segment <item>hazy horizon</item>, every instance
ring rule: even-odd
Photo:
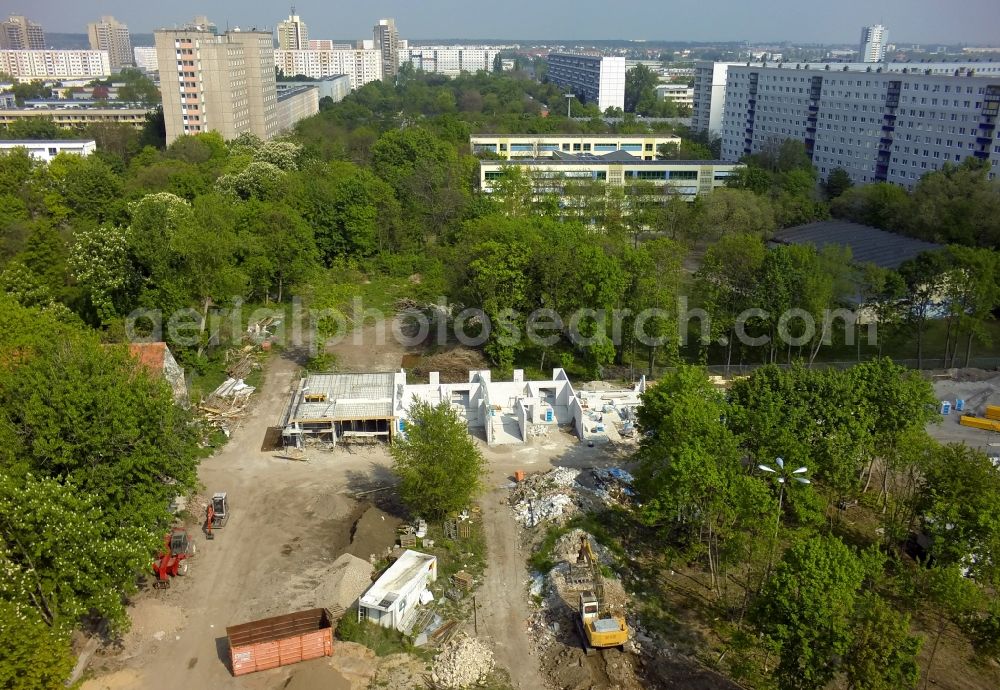
[[[935,0],[843,0],[836,4],[812,5],[804,12],[802,2],[774,0],[766,5],[720,0],[708,11],[690,12],[690,3],[638,0],[611,8],[606,3],[552,0],[546,3],[511,0],[500,4],[473,0],[432,0],[420,6],[396,0],[385,0],[346,7],[334,7],[317,0],[299,0],[295,5],[312,38],[355,39],[371,37],[372,26],[380,17],[394,17],[401,37],[417,40],[466,38],[548,41],[626,40],[717,42],[733,41],[819,43],[856,43],[863,25],[881,23],[888,27],[889,42],[941,44],[967,43],[976,44],[1000,43],[1000,11],[995,0],[967,0],[958,11]],[[46,0],[42,3],[7,0],[3,13],[24,14],[53,33],[86,33],[86,24],[108,14],[127,24],[133,33],[149,33],[158,28],[183,24],[196,15],[206,15],[219,26],[272,28],[288,15],[288,5],[260,0],[178,0],[165,4],[141,5],[133,0]]]

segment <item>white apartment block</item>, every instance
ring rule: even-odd
[[[134,56],[128,27],[111,16],[103,16],[99,21],[88,24],[88,37],[91,50],[107,51],[112,69],[121,69],[122,67],[134,65]]]
[[[474,73],[481,71],[492,71],[495,60],[502,48],[487,46],[456,46],[421,46],[398,50],[400,66],[410,63],[416,70],[450,76],[457,76],[463,72]]]
[[[624,57],[595,56],[569,53],[551,53],[548,57],[548,80],[568,90],[586,103],[596,103],[602,114],[609,106],[624,109],[626,62]]]
[[[738,163],[719,161],[702,161],[644,160],[618,151],[602,155],[559,154],[554,158],[500,160],[480,160],[480,189],[491,194],[495,182],[501,179],[515,165],[530,174],[535,182],[536,194],[561,193],[567,183],[589,181],[605,183],[611,186],[624,186],[638,182],[648,182],[690,202],[697,196],[711,193],[714,189],[725,186],[728,177],[743,166]]]
[[[62,79],[82,77],[104,77],[112,73],[108,51],[86,50],[0,50],[0,72],[8,73],[20,80],[47,79]]]
[[[888,32],[883,25],[879,24],[863,27],[861,31],[860,48],[859,53],[862,61],[868,63],[876,63],[884,61],[885,57]]]
[[[380,80],[383,75],[381,50],[372,49],[352,49],[350,50],[310,50],[290,51],[278,50],[274,51],[274,64],[288,77],[299,75],[317,79],[340,74],[349,76],[352,91],[370,82]]]
[[[726,87],[728,70],[733,66],[762,67],[764,63],[756,62],[723,62],[699,61],[695,68],[694,101],[692,111],[692,128],[696,131],[706,131],[718,135],[721,131],[726,101]],[[805,63],[775,63],[774,67],[782,66],[787,69],[796,68],[813,68],[831,71],[870,71],[910,72],[948,75],[971,72],[979,76],[1000,75],[1000,62],[965,62],[910,63],[906,62],[885,63],[878,65],[863,62]]]
[[[821,178],[837,167],[845,169],[856,184],[885,181],[911,188],[923,174],[971,157],[989,161],[995,172],[1000,162],[1000,140],[996,126],[1000,93],[1000,76],[969,76],[967,72],[944,74],[886,71],[865,72],[769,67],[730,67],[722,132],[722,158],[733,161],[789,138],[803,141]]]
[[[616,152],[625,152],[640,160],[655,160],[659,147],[668,144],[681,145],[680,137],[649,135],[575,135],[547,134],[541,135],[484,134],[470,136],[472,154],[493,153],[504,159],[526,158],[531,159],[554,158],[557,152],[572,154],[601,155]]]
[[[373,48],[378,49],[381,54],[383,78],[393,82],[398,72],[399,62],[399,37],[393,18],[387,19],[380,19],[373,29]]]
[[[96,140],[0,140],[0,155],[5,154],[17,148],[24,148],[32,158],[47,163],[61,153],[68,153],[83,156],[88,156],[96,151]]]
[[[656,86],[656,92],[658,100],[669,100],[679,105],[685,105],[692,108],[694,101],[694,87],[689,87],[685,84],[664,84],[662,83]]]
[[[310,50],[350,50],[354,48],[353,44],[347,43],[336,43],[329,39],[309,39],[307,48]]]
[[[142,70],[149,73],[158,72],[158,61],[155,46],[141,46],[133,48],[134,59],[137,67]]]

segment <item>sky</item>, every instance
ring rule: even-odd
[[[386,0],[363,1],[297,0],[295,5],[312,38],[357,39],[371,37],[372,25],[381,17],[394,17],[401,37],[413,39],[447,38],[564,39],[626,39],[715,41],[857,43],[863,24],[883,23],[889,30],[889,42],[1000,44],[1000,3],[996,0],[832,0],[716,0],[712,2],[665,0]],[[49,31],[83,33],[88,22],[108,13],[127,24],[133,33],[149,33],[152,29],[184,23],[197,14],[205,14],[219,26],[271,27],[288,15],[288,4],[269,0],[0,0],[0,13],[24,13]]]

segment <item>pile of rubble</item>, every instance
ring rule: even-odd
[[[461,688],[475,685],[486,680],[493,670],[495,663],[492,651],[478,639],[461,636],[446,644],[434,660],[432,681],[443,688]]]
[[[261,366],[256,360],[257,348],[252,345],[247,345],[237,350],[230,350],[226,355],[228,378],[197,406],[209,423],[220,429],[228,436],[246,414],[251,396],[256,391],[255,387],[246,384],[244,379],[256,368]]]
[[[574,500],[571,495],[574,489],[583,488],[576,484],[577,470],[559,467],[542,474],[530,475],[513,487],[509,500],[517,520],[525,527],[534,527],[542,522],[560,518],[573,512]]]

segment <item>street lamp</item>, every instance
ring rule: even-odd
[[[564,94],[567,101],[567,115],[568,119],[571,119],[571,107],[572,101],[575,97],[575,94]]]
[[[766,580],[769,575],[772,566],[774,547],[776,543],[781,519],[783,503],[783,496],[786,484],[791,480],[803,484],[810,484],[811,480],[800,475],[807,473],[809,468],[803,466],[791,471],[786,470],[783,458],[779,457],[775,461],[777,468],[762,464],[758,465],[759,469],[774,475],[779,485],[779,502],[773,539],[770,551]]]

